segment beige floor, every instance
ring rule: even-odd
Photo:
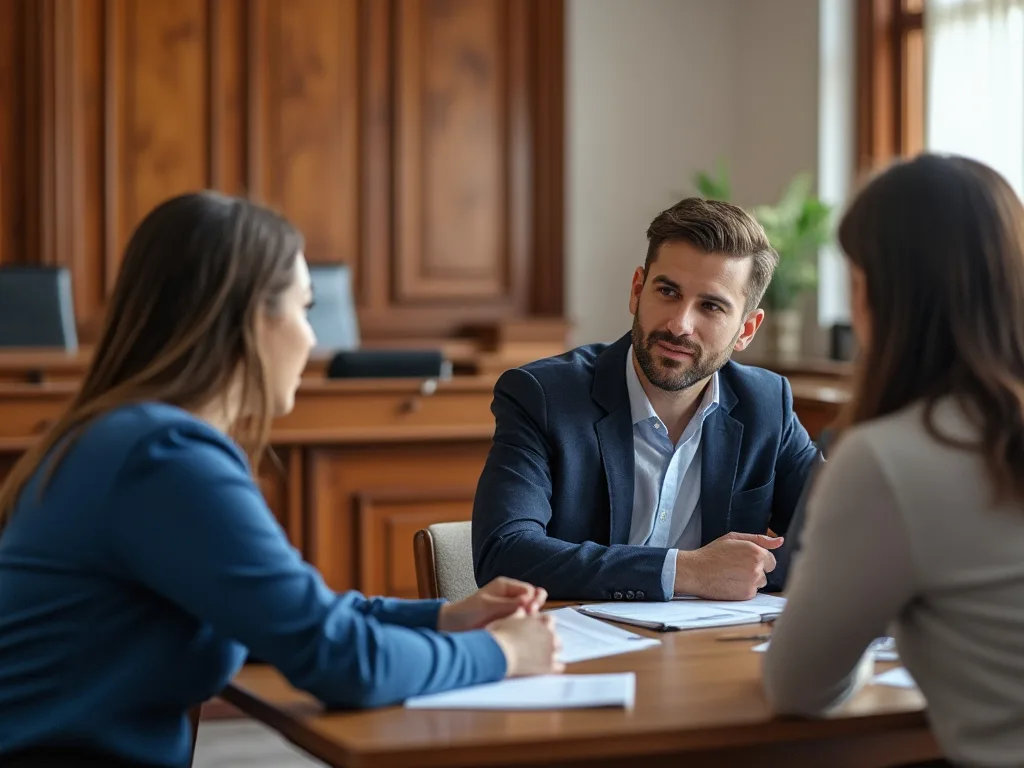
[[[326,765],[308,756],[270,730],[252,720],[224,720],[220,721],[203,721],[200,726],[193,768],[314,768]]]

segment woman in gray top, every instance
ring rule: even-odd
[[[838,421],[839,440],[809,497],[806,526],[788,587],[789,602],[774,631],[764,670],[765,689],[776,712],[819,716],[845,700],[872,674],[872,659],[864,652],[874,637],[894,633],[902,660],[928,700],[928,716],[937,740],[950,761],[976,766],[1024,766],[1024,206],[1003,178],[988,167],[966,159],[925,155],[892,167],[865,186],[844,217],[838,235],[850,265],[853,325],[861,350],[853,397]]]

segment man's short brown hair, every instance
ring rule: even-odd
[[[646,233],[649,243],[645,263],[645,278],[652,262],[656,261],[661,245],[667,242],[687,242],[707,253],[722,253],[735,258],[753,258],[752,268],[746,291],[746,312],[758,306],[769,284],[778,261],[778,255],[771,245],[763,228],[753,217],[737,206],[726,202],[691,197],[682,200],[658,215],[651,223]]]

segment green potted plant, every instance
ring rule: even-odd
[[[816,289],[818,278],[818,251],[830,238],[832,206],[821,201],[812,191],[812,182],[809,174],[799,174],[791,181],[777,204],[757,206],[751,209],[752,214],[764,228],[770,242],[779,255],[779,262],[762,302],[766,310],[765,326],[769,356],[790,360],[799,358],[802,321],[799,300],[804,293]],[[725,168],[720,166],[715,176],[702,172],[696,173],[695,186],[701,197],[726,201],[731,199],[731,189]]]

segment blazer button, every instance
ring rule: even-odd
[[[632,600],[636,596],[634,592],[631,590],[626,592],[626,599],[628,600]]]
[[[623,596],[622,592],[617,591],[613,593],[613,598],[616,600],[620,600],[624,597]]]
[[[645,593],[642,591],[637,591],[636,594],[636,599],[641,600],[645,599]]]

